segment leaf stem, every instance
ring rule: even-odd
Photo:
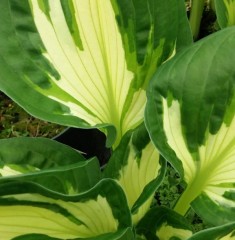
[[[208,177],[206,173],[206,171],[205,171],[195,176],[194,180],[190,183],[188,185],[186,189],[180,197],[176,204],[174,208],[174,211],[184,216],[186,214],[190,207],[191,202],[197,198],[202,192],[207,184],[207,181]]]
[[[195,41],[198,37],[200,28],[201,20],[205,3],[205,0],[193,0],[192,3],[192,5],[190,13],[189,21],[191,29],[194,39]]]

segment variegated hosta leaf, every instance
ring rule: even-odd
[[[216,13],[217,19],[217,21],[220,27],[223,28],[235,25],[235,1],[233,0],[214,0]]]
[[[88,240],[133,240],[135,239],[132,231],[129,227],[128,229],[120,230],[114,233],[110,233],[99,236],[88,238],[85,239]],[[14,238],[13,240],[59,240],[61,239],[55,238],[54,238],[39,234],[28,234],[23,236]]]
[[[104,176],[106,177],[115,179],[123,189],[126,195],[129,207],[132,211],[132,216],[133,224],[136,224],[145,214],[148,211],[153,200],[154,194],[164,177],[166,166],[165,161],[160,161],[160,157],[158,152],[150,140],[144,125],[143,124],[135,130],[127,133],[123,138],[118,148],[114,151],[110,160],[104,171]]]
[[[235,28],[231,27],[220,31],[184,50],[161,68],[151,82],[148,94],[148,100],[146,112],[146,123],[152,139],[165,158],[170,161],[179,172],[188,185],[175,207],[175,210],[180,213],[185,214],[193,200],[198,201],[204,201],[199,197],[203,192],[215,205],[208,205],[208,209],[197,208],[197,213],[202,216],[207,216],[207,220],[210,220],[211,224],[220,223],[225,223],[235,219],[234,209],[235,205],[234,197],[235,187],[235,140],[234,136],[235,128],[235,70],[234,65],[235,59],[235,55],[231,49],[235,48]],[[216,209],[224,209],[217,217],[216,221],[210,213]]]
[[[220,240],[234,240],[235,238],[235,222],[212,228],[201,231],[195,234],[187,240],[203,240],[207,239]]]
[[[172,55],[176,46],[180,47],[192,42],[184,7],[184,1],[167,0],[163,1],[159,0],[133,0],[129,1],[109,0],[70,0],[66,1],[62,0],[1,0],[0,5],[0,88],[32,114],[44,119],[66,125],[75,126],[85,128],[115,126],[117,134],[116,145],[124,133],[128,130],[135,127],[143,121],[143,112],[146,101],[145,90],[146,85],[158,66]]]
[[[233,222],[234,221],[235,209],[233,205],[231,208],[232,200],[234,203],[235,199],[231,194],[231,190],[230,188],[227,193],[225,189],[221,188],[223,189],[217,189],[221,191],[221,192],[224,191],[224,195],[222,192],[221,195],[211,192],[211,194],[208,190],[207,192],[202,194],[197,198],[191,204],[194,210],[195,211],[201,216],[202,216],[205,222],[211,223],[211,225],[217,226],[225,224],[229,222]],[[233,193],[235,189],[232,189]],[[219,207],[217,205],[221,204]],[[218,217],[218,216],[222,216],[223,217]],[[213,196],[213,200],[212,198],[211,196]]]
[[[185,240],[192,236],[192,230],[186,219],[180,215],[173,211],[167,208],[163,207],[155,207],[150,210],[138,224],[136,228],[137,234],[146,240],[158,239],[161,240],[169,240],[174,239],[181,240]]]
[[[65,239],[90,238],[104,234],[114,234],[118,231],[122,231],[127,228],[131,227],[131,222],[130,213],[125,196],[120,186],[111,179],[107,179],[101,181],[95,186],[83,194],[70,196],[60,194],[56,192],[47,190],[32,183],[13,181],[6,183],[1,183],[0,192],[0,226],[1,238],[4,240],[9,240],[15,237],[27,234],[40,234],[60,239]]]
[[[94,159],[87,161],[76,150],[52,140],[41,138],[21,138],[4,139],[0,140],[0,183],[10,180],[16,179],[34,182],[52,190],[55,191],[67,194],[75,194],[89,189],[95,185],[100,179],[100,169],[98,161]]]

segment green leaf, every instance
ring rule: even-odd
[[[212,228],[201,231],[195,234],[187,240],[200,240],[209,239],[224,240],[235,239],[235,222]]]
[[[213,192],[207,192],[202,194],[195,199],[191,204],[193,208],[204,221],[205,222],[209,223],[214,226],[217,226],[225,224],[229,222],[234,222],[235,208],[233,205],[234,203],[234,199],[229,199],[227,196],[231,194],[234,194],[234,189],[230,190],[230,188],[227,193],[221,186],[222,190],[218,189],[221,191],[224,190],[225,192],[224,194]],[[211,196],[213,193],[213,199]],[[222,217],[217,217],[220,216]]]
[[[186,189],[175,206],[175,210],[181,214],[185,214],[189,208],[192,201],[202,194],[205,194],[216,204],[212,205],[208,205],[208,209],[204,208],[197,208],[197,213],[201,216],[207,216],[207,220],[212,224],[216,224],[213,215],[209,216],[216,209],[224,208],[232,212],[235,206],[234,190],[235,182],[235,166],[234,162],[235,152],[234,129],[235,131],[235,96],[234,92],[235,86],[235,67],[234,69],[235,56],[231,50],[235,48],[235,28],[231,27],[220,31],[182,51],[171,60],[164,64],[155,75],[148,91],[148,101],[146,111],[146,124],[152,139],[162,155],[175,167],[187,184]],[[235,220],[235,214],[227,219],[227,212],[221,211],[221,215],[217,215],[217,222],[225,223]]]
[[[137,234],[146,237],[143,239],[150,240],[159,240],[157,239],[164,240],[172,240],[170,239],[184,240],[189,239],[189,238],[192,234],[192,230],[185,218],[173,211],[167,208],[163,207],[154,207],[144,216],[138,224],[136,228]]]
[[[135,130],[127,133],[123,138],[120,144],[113,153],[104,171],[104,177],[115,179],[123,189],[127,198],[129,207],[132,212],[132,218],[134,225],[143,217],[150,207],[156,190],[161,183],[165,175],[166,163],[164,160],[160,161],[160,157],[158,152],[150,140],[144,124],[143,124]]]
[[[16,179],[23,181],[31,181],[41,185],[52,190],[68,194],[78,193],[89,189],[95,185],[101,178],[99,163],[97,159],[93,159],[86,161],[76,150],[52,140],[41,138],[21,138],[4,139],[0,140],[0,173],[2,177],[0,177],[0,183],[6,181]]]
[[[76,150],[66,145],[50,139],[45,138],[23,137],[17,137],[19,138],[0,139],[0,166],[3,166],[5,164],[20,164],[24,166],[28,164],[40,169],[47,169],[55,167],[67,165],[85,161],[85,158]]]
[[[10,240],[43,240],[41,239],[46,240],[59,240],[61,239],[50,237],[45,235],[37,234],[28,234],[18,237],[16,237]]]
[[[74,239],[81,238],[83,239],[95,237],[104,234],[110,234],[119,231],[123,231],[131,226],[131,222],[130,213],[124,193],[117,183],[110,179],[106,179],[101,181],[95,186],[88,191],[81,194],[71,196],[62,194],[42,188],[32,183],[14,181],[1,183],[0,194],[2,196],[0,199],[0,227],[1,237],[7,240],[27,234],[41,234],[49,237],[61,239]],[[108,239],[106,237],[99,239]],[[124,237],[120,239],[126,239]]]
[[[183,1],[165,0],[149,0],[145,1],[135,0],[128,1],[112,0],[99,1],[77,0],[60,1],[48,0],[44,1],[26,0],[2,0],[0,4],[0,89],[32,114],[40,118],[65,125],[83,128],[107,128],[109,146],[113,143],[117,134],[115,146],[119,143],[120,139],[129,129],[133,129],[143,121],[144,107],[146,102],[145,89],[149,80],[159,65],[168,59],[174,52],[175,46],[181,47],[192,42]]]
[[[214,0],[216,13],[217,19],[218,25],[219,23],[220,28],[226,28],[224,27],[234,26],[235,24],[235,1],[233,0]]]
[[[133,234],[130,228],[127,229],[118,231],[115,233],[110,233],[99,236],[98,237],[86,238],[86,240],[134,240]],[[61,239],[48,237],[47,236],[39,234],[29,234],[31,235],[26,235],[19,237],[17,237],[11,240],[59,240]],[[81,239],[80,237],[79,239]]]

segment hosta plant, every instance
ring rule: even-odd
[[[105,170],[101,172],[97,158],[86,160],[76,150],[49,139],[37,138],[17,138],[0,140],[1,163],[0,194],[0,224],[1,238],[5,240],[44,240],[93,239],[108,240],[116,239],[131,240],[137,239],[141,240],[150,239],[186,239],[190,240],[215,239],[233,239],[235,223],[230,222],[194,234],[192,227],[183,216],[169,208],[152,205],[153,195],[161,183],[166,169],[166,163],[164,159],[158,160],[159,156],[158,152],[149,149],[150,141],[144,125],[137,129],[126,134],[114,152]]]
[[[145,90],[152,75],[160,65],[174,54],[176,50],[191,43],[191,37],[185,12],[184,1],[166,0],[168,1],[154,0],[141,1],[97,0],[23,0],[19,1],[11,0],[3,0],[0,4],[0,35],[0,89],[33,115],[52,122],[82,128],[100,128],[108,135],[107,144],[117,146],[121,138],[129,129],[133,129],[143,122],[144,108],[146,101]]]
[[[166,0],[130,0],[0,0],[0,89],[32,114],[43,119],[61,124],[83,128],[100,128],[107,136],[107,145],[112,147],[113,151],[108,163],[101,170],[97,158],[85,160],[78,151],[49,139],[37,138],[20,138],[0,140],[0,234],[2,240],[42,240],[77,239],[120,240],[225,239],[235,239],[235,177],[234,107],[235,71],[234,65],[235,27],[227,28],[193,44],[185,11],[184,1]],[[154,195],[163,182],[168,161],[179,174],[184,190],[172,208],[161,207],[156,203]],[[205,229],[196,233],[185,217],[191,207],[211,228]]]
[[[186,184],[185,190],[175,205],[174,210],[184,216],[191,207],[203,218],[212,225],[221,225],[235,220],[234,203],[235,164],[234,123],[235,104],[234,95],[235,77],[234,66],[235,56],[231,50],[235,43],[235,28],[231,27],[214,34],[184,50],[159,69],[151,82],[148,93],[148,101],[146,109],[146,124],[152,139],[161,153],[177,170]]]

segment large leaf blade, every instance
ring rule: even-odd
[[[195,44],[187,49],[182,51],[179,55],[167,63],[159,70],[154,79],[150,88],[146,114],[147,124],[151,137],[165,158],[170,161],[179,172],[181,176],[188,184],[185,191],[175,206],[175,210],[183,214],[185,214],[191,202],[203,193],[204,193],[216,203],[217,208],[223,207],[228,210],[232,211],[234,204],[234,197],[226,197],[226,192],[232,196],[234,189],[234,139],[233,135],[234,129],[234,69],[233,62],[235,61],[234,56],[231,50],[235,45],[234,36],[235,32],[235,28],[228,28],[217,33]],[[220,214],[217,218],[224,223],[233,220],[225,214]],[[201,216],[209,214],[210,210],[196,208],[198,213]],[[212,215],[206,218],[214,225],[214,219]],[[158,115],[153,116],[153,112],[157,112]]]
[[[0,227],[2,236],[4,235],[5,239],[9,239],[27,234],[42,234],[61,239],[89,238],[101,235],[107,233],[113,233],[127,228],[131,226],[130,214],[125,197],[121,189],[114,181],[110,180],[103,180],[87,192],[77,195],[70,196],[61,194],[47,190],[35,184],[25,182],[19,183],[19,181],[4,183],[1,184],[1,199],[0,203],[1,207],[0,219],[1,223]],[[31,218],[30,225],[28,225]]]
[[[181,45],[188,44],[190,39],[186,17],[184,10],[183,1],[177,2],[170,0],[166,2],[158,1],[141,1],[137,0],[121,2],[116,0],[110,1],[84,1],[77,0],[63,1],[29,1],[2,0],[1,5],[1,22],[5,21],[0,30],[2,38],[0,43],[1,89],[5,92],[32,114],[44,119],[67,125],[85,128],[115,126],[119,142],[121,136],[128,130],[135,127],[143,121],[143,112],[146,100],[144,89],[156,68],[172,54],[179,36],[183,28],[187,32],[184,44],[181,40]],[[163,10],[171,4],[170,13]],[[23,99],[19,92],[26,92]],[[114,142],[114,131],[111,138],[110,142]],[[158,22],[164,21],[164,26]],[[168,32],[168,27],[172,30]]]

